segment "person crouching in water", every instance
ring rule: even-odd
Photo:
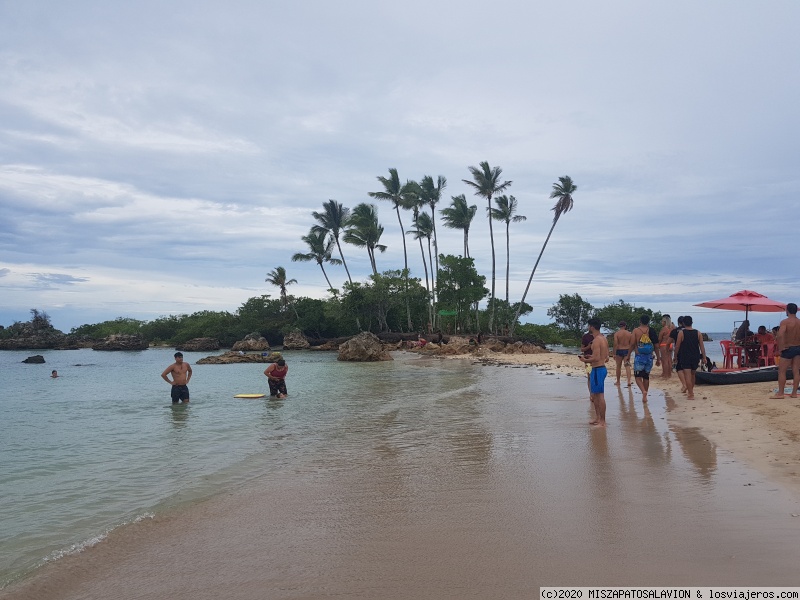
[[[267,368],[264,373],[267,377],[270,390],[270,396],[276,397],[280,399],[287,397],[287,389],[285,383],[285,378],[288,372],[288,367],[285,362],[285,360],[281,358]]]

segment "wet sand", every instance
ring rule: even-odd
[[[279,472],[185,510],[120,529],[98,546],[58,561],[18,587],[0,591],[0,598],[176,598],[534,598],[540,585],[797,585],[796,565],[800,563],[800,499],[793,467],[746,459],[767,446],[773,459],[783,446],[778,430],[757,435],[761,426],[780,416],[744,407],[733,392],[699,389],[693,406],[666,387],[667,395],[654,391],[647,407],[633,390],[607,385],[609,428],[588,427],[590,411],[585,381],[573,356],[503,356],[506,362],[537,361],[538,369],[519,364],[468,366],[481,372],[470,394],[425,403],[423,395],[392,406],[375,402],[374,411],[330,441],[330,452],[311,460],[292,462]]]

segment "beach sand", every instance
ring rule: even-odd
[[[0,592],[0,599],[72,600],[95,598],[177,599],[350,598],[537,598],[539,585],[797,585],[796,565],[800,563],[800,493],[797,400],[766,400],[774,384],[697,388],[695,402],[683,398],[676,377],[664,382],[655,375],[647,408],[637,390],[617,389],[609,378],[605,393],[613,413],[608,428],[590,427],[584,368],[573,354],[506,355],[482,352],[463,359],[480,364],[475,394],[440,399],[427,415],[425,403],[379,407],[342,434],[330,454],[309,464],[295,464],[258,481],[187,508],[113,531],[106,541],[46,567],[30,579]],[[534,368],[551,376],[531,377]]]
[[[787,397],[779,400],[769,398],[777,387],[777,382],[756,383],[714,386],[702,385],[695,386],[695,400],[690,402],[682,392],[677,375],[673,372],[668,379],[662,379],[660,367],[654,367],[651,376],[650,393],[660,390],[675,403],[670,405],[669,419],[679,425],[698,427],[703,434],[719,446],[729,451],[770,478],[800,493],[800,399]],[[577,377],[585,377],[584,366],[575,355],[555,353],[509,355],[491,352],[481,352],[476,359],[504,364],[531,365],[543,370],[556,372]],[[609,374],[606,383],[606,398],[614,391],[615,362],[610,358],[607,364]],[[632,381],[634,396],[640,399],[641,395],[636,384]],[[622,385],[626,386],[624,367],[621,374]]]

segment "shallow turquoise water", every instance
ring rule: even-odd
[[[365,397],[377,396],[390,401],[421,387],[429,397],[465,390],[472,384],[464,369],[422,370],[403,360],[377,364],[338,363],[335,353],[285,352],[290,371],[287,381],[290,397],[285,400],[234,400],[234,393],[268,393],[263,364],[195,365],[205,353],[185,353],[185,360],[193,365],[190,405],[171,406],[168,386],[159,375],[172,361],[173,349],[151,349],[143,352],[43,351],[46,364],[22,364],[22,360],[36,351],[0,352],[0,585],[48,560],[90,544],[115,527],[180,503],[191,502],[247,479],[285,468],[300,455],[313,456],[326,450],[320,431],[336,430],[337,422],[355,420]],[[50,379],[51,369],[57,369],[61,377]]]

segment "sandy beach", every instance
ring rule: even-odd
[[[676,376],[667,381],[653,376],[650,402],[644,407],[637,388],[615,388],[612,374],[605,389],[610,409],[608,428],[591,427],[583,367],[575,355],[551,353],[512,355],[481,351],[472,355],[443,359],[403,355],[394,364],[406,362],[420,382],[447,372],[470,381],[469,391],[431,399],[415,392],[387,404],[370,398],[324,438],[326,452],[299,460],[285,456],[285,467],[208,500],[113,531],[106,541],[57,561],[17,586],[0,591],[0,599],[73,600],[95,598],[177,599],[348,598],[536,598],[539,585],[796,585],[796,566],[800,560],[800,459],[796,399],[767,400],[775,383],[697,388],[695,402],[684,399]]]
[[[705,436],[774,480],[800,492],[800,399],[787,397],[781,400],[768,399],[777,387],[777,382],[714,386],[696,385],[694,401],[687,400],[676,374],[667,379],[661,378],[660,369],[654,366],[650,381],[650,392],[661,391],[671,400],[669,419],[685,426],[699,427]],[[531,365],[541,369],[585,378],[583,365],[575,355],[556,353],[526,354],[511,355],[492,352],[480,352],[474,356],[480,360],[502,364]],[[614,391],[615,363],[610,358],[607,364],[609,374],[606,383],[606,398]],[[635,397],[641,400],[641,395],[634,381],[632,387]],[[624,367],[621,374],[622,386],[626,384]]]

